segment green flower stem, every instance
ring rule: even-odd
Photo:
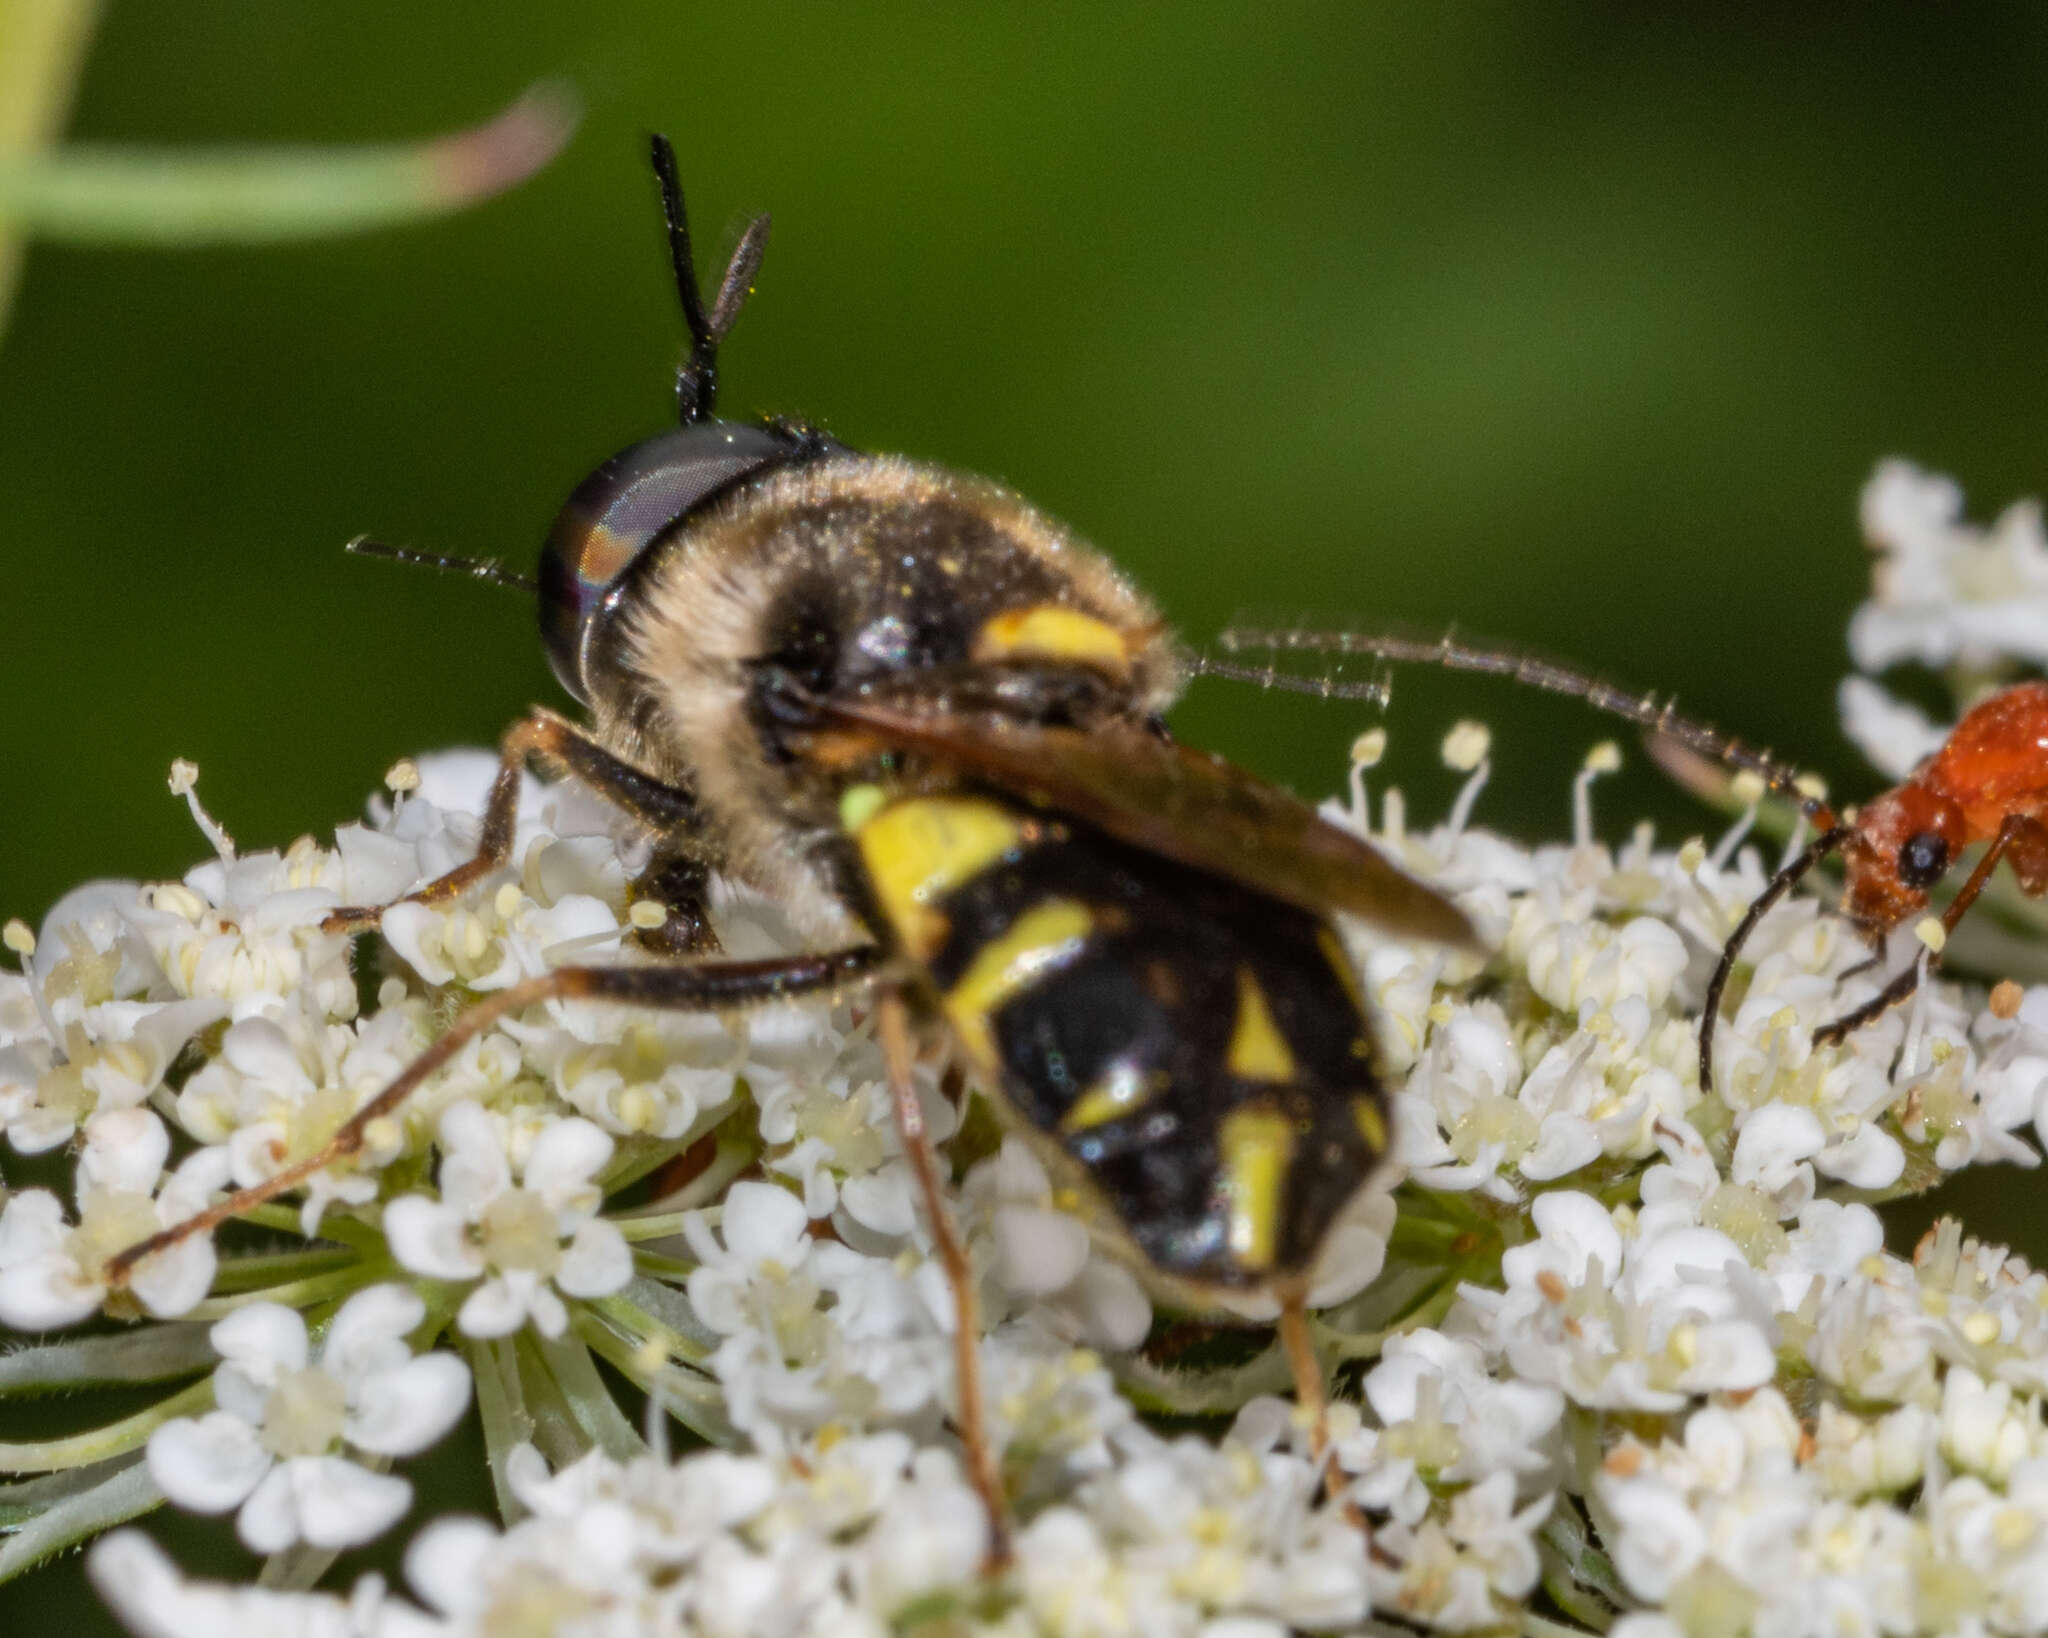
[[[270,1286],[333,1271],[356,1260],[359,1254],[353,1248],[339,1247],[254,1255],[224,1260],[220,1265],[212,1287],[213,1294],[218,1296]]]
[[[621,1216],[610,1219],[628,1242],[638,1242],[670,1236],[679,1233],[689,1212],[673,1211],[650,1216]]]
[[[558,153],[575,127],[575,108],[560,88],[539,86],[484,125],[414,144],[183,151],[107,145],[75,146],[37,158],[0,162],[0,216],[39,236],[86,244],[138,244],[172,247],[280,242],[363,230],[445,213],[526,180]]]
[[[317,1238],[366,1251],[377,1250],[384,1245],[384,1237],[376,1228],[337,1211],[331,1211],[322,1218]],[[239,1220],[256,1226],[273,1229],[301,1238],[301,1214],[296,1207],[272,1203],[253,1208],[241,1215]]]
[[[578,1460],[592,1449],[595,1441],[587,1434],[573,1410],[564,1391],[551,1372],[536,1333],[529,1327],[511,1338],[513,1359],[532,1430],[531,1441],[556,1472]]]
[[[343,1297],[397,1272],[397,1265],[388,1258],[359,1260],[332,1272],[268,1287],[206,1299],[192,1309],[187,1317],[194,1321],[213,1321],[255,1301],[269,1301],[296,1308],[306,1308],[321,1302]]]
[[[493,1341],[479,1340],[469,1342],[464,1350],[472,1371],[478,1408],[486,1443],[487,1462],[501,1521],[508,1527],[526,1514],[510,1487],[505,1466],[511,1450],[532,1438],[533,1422],[526,1410],[519,1375],[509,1339]]]
[[[133,1327],[109,1334],[20,1348],[0,1355],[0,1396],[118,1383],[160,1381],[210,1369],[216,1360],[205,1325],[162,1321]]]
[[[588,1300],[585,1306],[627,1336],[632,1345],[637,1346],[652,1341],[669,1357],[700,1366],[709,1356],[709,1350],[620,1294]]]
[[[1454,1272],[1437,1285],[1402,1318],[1379,1330],[1363,1333],[1345,1332],[1325,1325],[1311,1317],[1313,1330],[1329,1355],[1339,1362],[1378,1359],[1390,1338],[1437,1324],[1455,1303],[1462,1278]]]
[[[1524,1607],[1519,1612],[1519,1631],[1528,1638],[1591,1638],[1587,1630],[1538,1615]],[[1591,1629],[1592,1633],[1606,1632],[1605,1626]]]
[[[719,1128],[713,1159],[704,1171],[679,1188],[649,1204],[649,1210],[666,1214],[701,1208],[723,1197],[727,1184],[760,1157],[762,1146],[750,1123],[726,1120]],[[746,1131],[735,1131],[735,1126],[746,1126]],[[618,1219],[622,1226],[627,1219]]]
[[[203,1412],[213,1405],[213,1385],[210,1377],[184,1389],[131,1416],[78,1435],[36,1443],[0,1444],[0,1472],[52,1472],[106,1460],[139,1448],[159,1425],[178,1417]]]
[[[651,1367],[645,1341],[626,1337],[593,1314],[578,1314],[574,1325],[590,1349],[659,1405],[665,1413],[706,1443],[728,1447],[738,1444],[738,1434],[724,1414],[723,1393],[715,1382],[665,1360]]]
[[[679,1285],[683,1284],[698,1265],[693,1262],[682,1260],[656,1252],[643,1250],[634,1252],[634,1266],[637,1274]]]
[[[574,1419],[591,1441],[609,1457],[623,1462],[645,1454],[646,1444],[627,1421],[592,1360],[591,1351],[578,1334],[572,1332],[556,1339],[538,1338],[537,1347],[550,1375],[560,1388]]]
[[[99,0],[0,0],[0,163],[27,159],[54,142],[62,128],[101,9]],[[0,334],[4,332],[25,254],[25,236],[10,228],[0,227]]]
[[[136,1462],[121,1468],[90,1489],[63,1499],[13,1533],[0,1548],[0,1583],[64,1550],[162,1505],[164,1498],[151,1477],[146,1463]]]

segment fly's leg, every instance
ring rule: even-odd
[[[516,833],[521,775],[529,759],[557,774],[572,777],[649,828],[668,838],[688,835],[694,829],[696,809],[690,793],[662,781],[613,755],[584,731],[552,711],[538,707],[508,730],[501,742],[499,770],[489,791],[476,854],[469,860],[403,897],[400,902],[443,903],[455,898],[508,862]],[[336,909],[322,923],[324,932],[355,932],[375,926],[385,906],[358,906]],[[702,923],[701,891],[694,903],[666,903],[669,912],[691,926]]]
[[[887,1065],[895,1118],[952,1295],[955,1309],[954,1345],[959,1427],[969,1478],[987,1510],[990,1531],[983,1573],[999,1573],[1011,1560],[1011,1520],[997,1460],[988,1433],[979,1362],[980,1316],[975,1278],[967,1250],[941,1190],[938,1160],[926,1126],[912,1075],[914,1054],[907,1006],[899,990],[881,996],[878,1007],[878,1032]]]
[[[872,978],[882,958],[876,946],[859,946],[833,952],[755,961],[648,967],[563,967],[491,994],[459,1015],[446,1031],[337,1131],[318,1152],[115,1254],[104,1267],[108,1286],[124,1286],[136,1264],[197,1234],[205,1233],[303,1183],[322,1170],[363,1150],[378,1122],[390,1122],[409,1094],[498,1018],[550,1000],[573,999],[668,1010],[707,1011],[742,1007],[853,985]]]

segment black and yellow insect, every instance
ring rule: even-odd
[[[538,709],[508,732],[477,858],[411,895],[445,901],[506,863],[521,771],[529,758],[585,782],[649,827],[657,847],[642,888],[668,905],[657,962],[559,969],[479,1002],[318,1154],[115,1259],[114,1277],[173,1239],[252,1207],[361,1146],[365,1129],[494,1018],[557,996],[700,1010],[864,985],[874,998],[904,1136],[959,1306],[960,1430],[1001,1550],[1004,1497],[981,1423],[972,1274],[945,1207],[908,1073],[918,1044],[948,1039],[977,1082],[1093,1202],[1095,1219],[1146,1268],[1194,1304],[1255,1292],[1279,1298],[1303,1398],[1322,1393],[1301,1317],[1309,1271],[1330,1228],[1387,1150],[1386,1113],[1366,1013],[1331,918],[1352,912],[1406,937],[1465,942],[1471,931],[1456,908],[1287,794],[1173,740],[1161,721],[1188,669],[1155,609],[1109,562],[1011,492],[976,477],[850,449],[809,425],[715,420],[716,349],[750,289],[767,223],[750,226],[708,311],[697,288],[671,152],[654,147],[691,351],[679,373],[680,427],[610,459],[575,491],[547,541],[538,582],[542,633],[559,679],[591,714],[588,729]],[[774,895],[822,953],[752,963],[719,960],[701,896],[712,868]],[[372,926],[378,910],[340,911],[331,926]]]

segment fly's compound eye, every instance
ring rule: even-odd
[[[547,654],[558,681],[582,703],[591,703],[613,643],[618,609],[628,602],[657,546],[674,537],[688,520],[737,485],[776,468],[836,451],[839,446],[802,442],[778,428],[714,421],[679,428],[631,447],[608,460],[578,486],[560,512],[543,549],[539,569],[539,619]]]
[[[1911,836],[1901,847],[1897,859],[1897,874],[1902,884],[1915,891],[1924,892],[1936,884],[1947,871],[1950,855],[1947,841],[1936,832],[1924,831]]]

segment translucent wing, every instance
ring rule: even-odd
[[[926,757],[1146,849],[1315,912],[1350,912],[1397,936],[1465,946],[1477,942],[1470,924],[1458,908],[1353,835],[1322,820],[1310,806],[1228,762],[1131,726],[1081,730],[1026,726],[998,718],[913,715],[864,701],[831,701],[816,707],[831,728],[815,749],[830,761],[835,738],[846,752],[887,748]]]

